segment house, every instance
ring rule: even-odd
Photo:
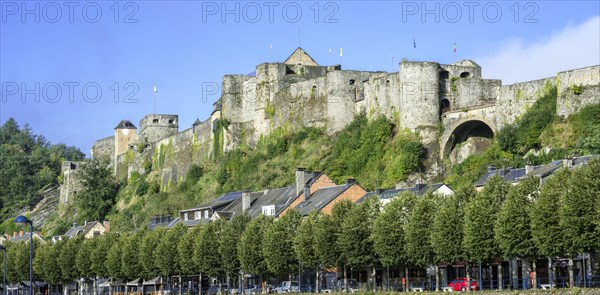
[[[435,194],[446,196],[452,195],[454,193],[452,189],[445,184],[441,183],[431,184],[416,183],[413,187],[392,189],[378,189],[374,192],[371,192],[367,194],[357,202],[361,203],[369,197],[374,196],[378,197],[382,206],[387,205],[394,198],[399,195],[403,192],[408,191],[418,196],[422,196],[430,191]]]
[[[173,226],[179,219],[171,216],[154,216],[151,220],[147,227],[149,230],[153,230],[156,228],[161,227],[165,227],[169,228]]]
[[[191,227],[200,224],[208,223],[212,221],[215,213],[221,211],[230,211],[228,210],[224,210],[226,207],[236,200],[241,198],[243,192],[239,191],[237,192],[233,192],[227,193],[212,201],[206,204],[204,204],[196,208],[188,209],[179,211],[179,219],[171,224],[174,225],[178,222],[183,222],[187,227]],[[219,214],[217,214],[215,218],[219,218]]]
[[[104,222],[94,221],[85,221],[83,225],[78,225],[77,223],[73,223],[72,227],[62,236],[52,236],[52,242],[55,243],[60,240],[63,240],[63,238],[70,239],[78,236],[82,236],[86,239],[93,238],[106,233],[110,230],[110,221],[106,220]]]
[[[23,230],[19,231],[21,232],[13,232],[13,235],[8,234],[4,234],[4,236],[0,240],[1,244],[3,244],[8,241],[13,242],[30,241],[30,237],[34,239],[36,239],[43,243],[45,243],[44,239],[43,238],[38,232],[33,232],[30,236],[30,233]]]
[[[288,210],[292,208],[296,208],[299,204],[307,199],[320,188],[335,186],[337,185],[325,174],[321,172],[317,172],[307,173],[304,168],[297,168],[296,173],[296,196],[288,202],[284,207],[276,216],[282,216]]]
[[[248,214],[251,218],[255,218],[261,215],[273,216],[277,216],[289,201],[295,199],[296,193],[295,185],[286,187],[273,189],[266,189],[262,191],[254,192],[250,192],[246,191],[242,193],[242,198],[233,202],[223,210],[240,214],[244,212]]]
[[[492,166],[489,166],[486,174],[475,182],[475,187],[477,191],[481,191],[487,182],[494,176],[500,176],[505,181],[513,185],[515,185],[529,176],[532,175],[540,179],[540,183],[542,183],[550,176],[561,168],[573,169],[582,165],[586,165],[591,159],[600,157],[600,155],[593,155],[589,156],[566,158],[562,160],[556,160],[546,164],[537,166],[531,165],[526,165],[525,168],[513,168],[511,167],[498,169]]]
[[[312,212],[318,210],[325,214],[330,214],[334,205],[339,202],[344,200],[348,200],[355,204],[360,199],[367,194],[367,191],[363,189],[360,185],[358,185],[354,179],[348,179],[345,184],[318,188],[313,194],[306,191],[301,195],[302,199],[295,207],[289,207],[294,209],[303,216],[309,215]],[[306,188],[308,191],[309,187],[307,184]],[[281,215],[285,213],[286,212],[282,212]]]

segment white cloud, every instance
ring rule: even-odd
[[[554,76],[557,72],[600,64],[600,16],[596,16],[580,24],[566,27],[548,38],[531,42],[524,42],[520,40],[507,40],[503,46],[493,53],[474,59],[481,65],[484,78],[502,79],[504,85]]]

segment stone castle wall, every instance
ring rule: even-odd
[[[395,121],[400,126],[420,133],[423,142],[434,157],[441,154],[456,128],[469,121],[480,121],[487,125],[495,132],[522,115],[543,93],[545,85],[557,85],[560,93],[557,106],[559,115],[566,116],[579,110],[584,105],[599,102],[600,66],[561,72],[555,77],[502,86],[501,80],[481,79],[481,68],[472,61],[466,60],[450,65],[445,65],[433,62],[401,62],[399,71],[395,73],[341,70],[341,66],[313,66],[278,63],[268,63],[257,65],[255,76],[237,75],[225,75],[222,82],[222,95],[211,117],[189,129],[178,132],[177,115],[147,115],[140,123],[140,133],[136,141],[148,140],[149,146],[143,151],[133,151],[117,157],[116,166],[130,166],[126,172],[143,171],[144,161],[152,161],[152,167],[160,169],[163,185],[181,180],[193,163],[198,163],[211,157],[214,147],[227,151],[243,143],[255,145],[261,136],[267,135],[276,128],[321,127],[331,134],[343,129],[358,112],[365,111],[370,118],[382,115]],[[94,157],[114,153],[114,136],[97,141],[93,149]],[[215,135],[219,132],[216,123],[219,119],[227,123],[221,138]],[[572,85],[581,85],[581,92],[575,96]],[[153,116],[159,116],[160,123],[152,125]]]

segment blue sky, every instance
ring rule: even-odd
[[[286,2],[220,1],[146,1],[116,2],[2,1],[0,29],[0,76],[1,86],[0,124],[12,116],[22,125],[26,123],[54,143],[62,142],[79,147],[87,155],[94,141],[111,135],[119,120],[127,119],[137,124],[144,115],[153,112],[153,85],[157,84],[156,113],[179,114],[181,130],[190,127],[194,119],[207,119],[218,96],[202,90],[203,85],[219,85],[224,74],[246,74],[254,71],[257,64],[269,61],[283,61],[296,47],[301,46],[321,65],[340,63],[339,48],[343,48],[343,69],[391,71],[402,58],[450,63],[465,58],[473,59],[483,67],[484,78],[501,78],[504,84],[547,77],[561,70],[600,64],[600,5],[598,1],[478,2],[424,1],[290,1]],[[457,47],[456,58],[453,52],[454,42]]]

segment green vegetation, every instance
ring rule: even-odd
[[[540,136],[544,130],[556,119],[556,110],[557,88],[548,84],[545,88],[544,93],[522,117],[518,118],[514,124],[508,125],[498,132],[496,138],[501,149],[515,154],[523,155],[531,149],[538,149],[542,146]]]
[[[0,128],[0,182],[2,186],[0,193],[0,220],[12,220],[14,212],[28,205],[39,194],[41,190],[49,185],[57,185],[62,178],[61,167],[63,161],[82,161],[85,155],[77,148],[63,144],[51,144],[41,135],[34,134],[31,128],[26,124],[22,129],[13,118],[9,118]],[[0,233],[12,230],[4,222],[0,227]]]
[[[547,84],[544,93],[514,124],[508,125],[499,131],[495,137],[490,148],[484,153],[470,156],[459,164],[452,166],[445,182],[452,187],[458,187],[471,184],[485,174],[488,166],[503,167],[522,167],[527,163],[535,165],[543,164],[575,154],[583,155],[600,153],[600,104],[590,105],[583,108],[578,112],[565,119],[556,116],[556,100],[557,92],[556,87]]]
[[[292,209],[278,220],[262,215],[250,221],[246,215],[235,216],[232,221],[220,220],[188,229],[181,223],[170,229],[160,228],[151,231],[144,229],[128,234],[112,233],[89,240],[78,238],[61,241],[55,244],[35,245],[34,267],[36,280],[67,284],[83,276],[126,280],[139,277],[150,278],[161,275],[168,280],[178,280],[181,275],[212,277],[220,284],[240,272],[263,277],[284,277],[298,271],[298,267],[320,269],[335,266],[339,269],[369,270],[381,264],[397,271],[444,263],[494,263],[502,259],[517,257],[528,260],[544,259],[548,256],[569,257],[598,251],[600,244],[598,233],[600,200],[600,159],[593,159],[588,165],[571,170],[561,170],[540,185],[533,177],[513,187],[498,178],[490,179],[483,191],[477,193],[471,188],[460,189],[451,198],[441,198],[430,193],[419,197],[407,191],[394,199],[380,211],[378,199],[372,198],[357,205],[344,200],[334,206],[330,215],[315,213],[303,219]],[[8,282],[13,283],[27,279],[29,246],[25,243],[7,242]],[[332,247],[330,252],[320,252],[324,247]],[[440,235],[448,235],[446,242],[439,239]],[[236,279],[228,282],[237,286]],[[322,243],[327,236],[327,244]]]

